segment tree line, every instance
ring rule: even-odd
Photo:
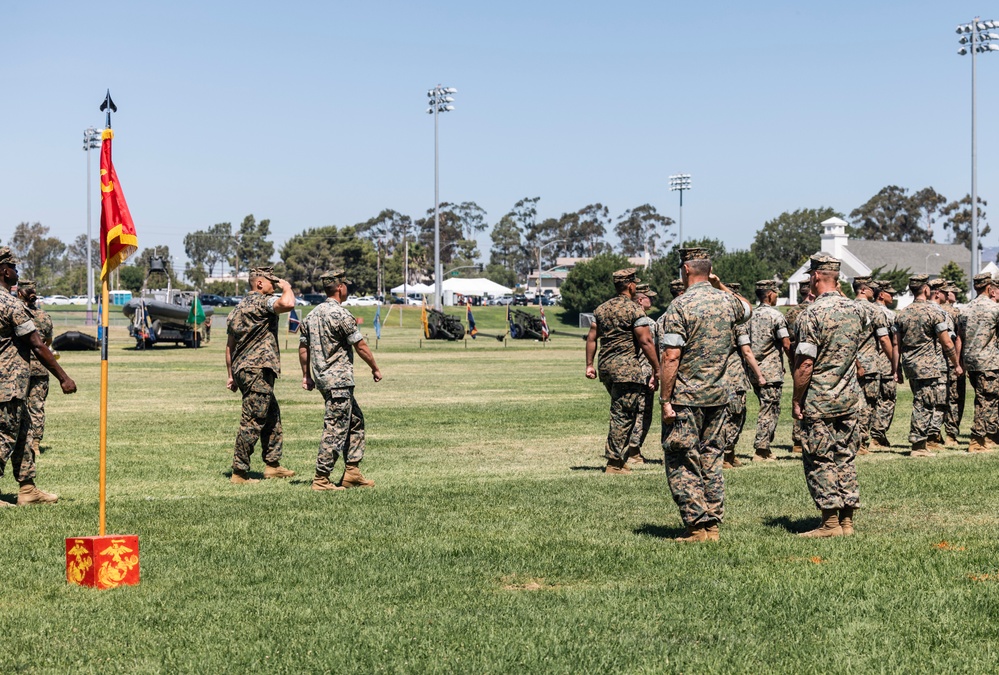
[[[228,221],[186,234],[183,244],[189,263],[184,270],[173,270],[168,246],[145,248],[129,266],[123,266],[115,284],[137,292],[141,287],[153,256],[162,256],[169,266],[173,286],[235,295],[245,291],[236,284],[210,281],[227,273],[244,275],[251,267],[273,264],[298,292],[315,292],[318,272],[337,265],[349,269],[359,295],[372,293],[402,284],[408,252],[408,283],[432,282],[434,257],[434,208],[417,217],[387,208],[367,220],[351,225],[310,228],[292,236],[276,251],[269,220],[247,215],[235,229]],[[674,220],[645,203],[613,216],[606,205],[596,202],[554,217],[539,217],[539,197],[524,197],[490,225],[486,211],[473,201],[439,204],[442,269],[473,266],[481,256],[476,237],[489,229],[488,261],[481,272],[466,268],[462,276],[480,275],[511,288],[538,267],[539,246],[542,269],[551,269],[559,257],[592,257],[609,253],[627,257],[646,255],[675,271]],[[970,196],[950,201],[930,187],[912,192],[890,184],[849,213],[849,235],[854,238],[918,242],[932,242],[934,225],[941,224],[950,241],[970,248]],[[828,206],[787,211],[762,224],[748,251],[728,251],[718,239],[699,240],[717,253],[716,265],[729,272],[729,279],[787,278],[807,257],[819,249],[823,220],[846,215]],[[81,235],[67,246],[40,223],[21,222],[8,242],[21,261],[22,276],[35,279],[43,293],[82,294],[86,292],[86,235]],[[979,240],[991,232],[982,209],[987,203],[979,197]],[[97,241],[91,241],[93,259],[99,261]],[[607,239],[612,231],[619,243],[614,247]]]

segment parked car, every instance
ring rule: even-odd
[[[86,305],[88,302],[88,297],[85,295],[75,295],[70,298],[70,304],[75,305]]]
[[[62,295],[53,295],[42,298],[42,303],[49,305],[67,305],[72,304],[69,297]]]
[[[324,294],[316,293],[310,293],[306,294],[303,294],[302,298],[307,304],[312,305],[319,305],[323,303],[328,298]]]
[[[511,304],[515,306],[526,306],[530,304],[526,295],[522,294],[518,294],[513,296]]]
[[[225,306],[230,306],[234,307],[240,303],[244,296],[224,296],[225,302]]]
[[[310,304],[301,296],[296,296],[295,301],[296,306],[306,306]]]
[[[513,296],[503,296],[492,299],[492,304],[503,306],[510,305],[513,301]]]
[[[204,293],[200,295],[200,301],[203,306],[226,306],[226,299],[225,297],[213,294],[208,294]]]

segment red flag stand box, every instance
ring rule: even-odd
[[[66,575],[69,583],[103,589],[139,584],[139,548],[137,535],[106,535],[106,478],[108,397],[109,283],[110,273],[138,248],[136,231],[112,161],[112,144],[111,113],[117,110],[109,92],[99,110],[107,112],[106,128],[103,132],[100,161],[101,219],[100,238],[102,295],[101,330],[101,370],[99,436],[99,536],[72,537],[66,539]]]
[[[139,583],[140,572],[138,535],[108,535],[104,536],[74,537],[66,539],[66,570],[68,583],[102,589],[108,589],[126,585],[135,585]]]

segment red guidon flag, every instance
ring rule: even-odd
[[[102,141],[100,165],[101,193],[101,202],[102,206],[100,231],[101,275],[102,281],[128,257],[137,250],[137,237],[134,224],[112,162],[112,147],[113,131],[109,128],[102,131]]]

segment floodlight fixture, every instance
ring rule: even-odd
[[[691,178],[690,174],[674,174],[669,177],[669,187],[670,191],[680,191],[680,204],[678,226],[678,244],[682,247],[683,241],[683,222],[682,218],[683,192],[691,189]]]

